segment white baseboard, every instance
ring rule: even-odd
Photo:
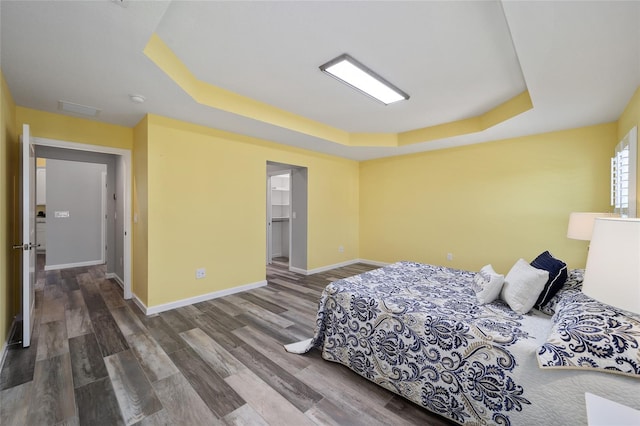
[[[305,275],[309,275],[307,270],[294,267],[289,266],[289,271],[300,274]]]
[[[0,354],[0,371],[2,371],[8,350],[8,338],[10,337],[11,333],[11,329],[10,327],[10,331],[6,341],[3,343],[2,350]]]
[[[333,269],[352,265],[358,263],[362,263],[369,264],[375,266],[385,266],[389,264],[389,263],[375,261],[371,260],[361,259],[355,259],[335,264],[312,269],[308,270],[292,267],[289,268],[290,271],[304,275],[310,275],[327,271]]]
[[[100,265],[105,262],[101,260],[96,260],[94,261],[90,261],[73,263],[65,264],[49,265],[45,265],[44,269],[45,271],[61,269],[80,267],[92,266],[96,265]]]
[[[133,301],[138,308],[144,313],[147,314],[147,308],[145,304],[136,296],[138,295],[133,294],[133,298],[132,296]]]
[[[113,279],[123,290],[124,288],[124,284],[123,280],[115,273],[111,272],[105,274],[105,278],[109,279]]]
[[[146,315],[150,315],[197,303],[221,297],[262,287],[267,285],[267,280],[257,282],[209,293],[164,304],[147,307],[138,297],[134,295],[134,302]]]
[[[383,267],[388,265],[392,263],[387,262],[383,262],[371,260],[364,259],[360,259],[359,258],[358,263],[363,263],[375,266]]]
[[[16,323],[15,316],[12,322],[10,328],[9,326],[9,331],[5,341],[3,342],[2,349],[0,355],[0,372],[4,366],[4,362],[5,362],[8,351],[9,345],[9,340],[14,332],[15,331]]]

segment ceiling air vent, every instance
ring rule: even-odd
[[[80,115],[91,117],[97,117],[101,110],[94,107],[88,106],[83,105],[60,100],[58,103],[58,109],[67,112],[75,114]]]

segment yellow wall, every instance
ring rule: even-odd
[[[19,294],[15,289],[15,261],[17,257],[9,247],[14,240],[15,207],[16,209],[14,182],[16,175],[16,160],[18,141],[18,135],[15,118],[16,107],[1,70],[0,71],[0,198],[2,202],[0,212],[0,257],[0,348],[6,342],[13,317],[18,313]]]
[[[147,116],[134,128],[133,155],[133,174],[132,178],[133,190],[133,210],[134,214],[132,250],[133,263],[132,286],[132,292],[146,305],[148,301],[148,225],[148,182],[147,178],[148,128]]]
[[[17,106],[17,123],[20,127],[24,124],[30,124],[31,136],[65,141],[124,149],[132,149],[133,141],[133,128],[99,122],[91,120],[46,112]]]
[[[274,161],[308,168],[308,269],[340,263],[358,257],[358,162],[301,150],[156,116],[148,116],[147,168],[148,214],[143,213],[142,192],[138,187],[139,223],[147,215],[148,237],[148,299],[143,301],[150,307],[186,298],[265,280],[266,236],[266,161]],[[207,278],[195,280],[196,268],[207,268]],[[337,252],[340,245],[344,246],[344,253]],[[136,251],[145,249],[136,245]]]
[[[519,256],[529,260],[547,248],[574,267],[584,266],[587,243],[565,239],[568,214],[572,211],[608,210],[608,159],[621,131],[638,120],[638,91],[617,123],[359,163],[152,115],[147,117],[132,129],[13,106],[8,90],[3,90],[3,148],[7,139],[16,141],[18,124],[31,123],[33,136],[133,149],[133,208],[138,221],[133,224],[133,293],[149,307],[264,280],[266,195],[265,191],[266,161],[271,161],[307,167],[309,189],[308,270],[360,258],[386,262],[409,259],[475,270],[489,262],[504,273]],[[195,268],[207,268],[207,278],[195,280]],[[448,252],[454,255],[453,262],[445,260]],[[5,197],[10,187],[4,182]],[[16,117],[7,119],[6,110]],[[5,233],[8,213],[4,212]]]
[[[616,123],[602,125],[398,157],[362,162],[360,168],[360,258],[389,262],[405,259],[475,270],[491,262],[498,272],[506,273],[519,257],[529,261],[541,252],[547,249],[573,267],[585,267],[587,242],[566,239],[566,232],[569,214],[573,211],[609,211],[609,159],[616,142]],[[446,253],[453,253],[453,261],[447,261]]]
[[[638,134],[640,134],[640,86],[639,86],[627,105],[623,113],[618,121],[618,126],[617,137],[618,141],[622,140],[627,133],[636,125],[638,128]],[[640,212],[640,171],[637,174],[637,183],[636,187],[637,191],[636,202],[637,207],[635,211]],[[640,141],[638,141],[637,160],[636,164],[640,166]]]

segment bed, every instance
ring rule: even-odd
[[[640,337],[640,318],[599,304],[580,292],[582,274],[580,270],[571,270],[564,285],[545,307],[546,314],[535,309],[524,315],[514,312],[502,299],[480,305],[473,285],[477,273],[411,262],[399,262],[369,272],[333,282],[326,287],[319,303],[314,338],[286,348],[290,351],[301,353],[314,347],[320,349],[324,359],[340,363],[375,383],[459,424],[531,425],[538,424],[587,425],[585,391],[640,410],[640,356],[637,348]],[[594,316],[608,324],[599,333],[613,335],[613,343],[596,338]]]

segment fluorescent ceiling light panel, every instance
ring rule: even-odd
[[[75,114],[95,117],[100,113],[100,109],[94,108],[94,107],[77,104],[61,100],[58,104],[58,108],[63,111],[69,112]]]
[[[409,99],[409,95],[398,88],[347,54],[344,54],[320,66],[320,69],[333,77],[375,99],[386,105],[403,100]]]

